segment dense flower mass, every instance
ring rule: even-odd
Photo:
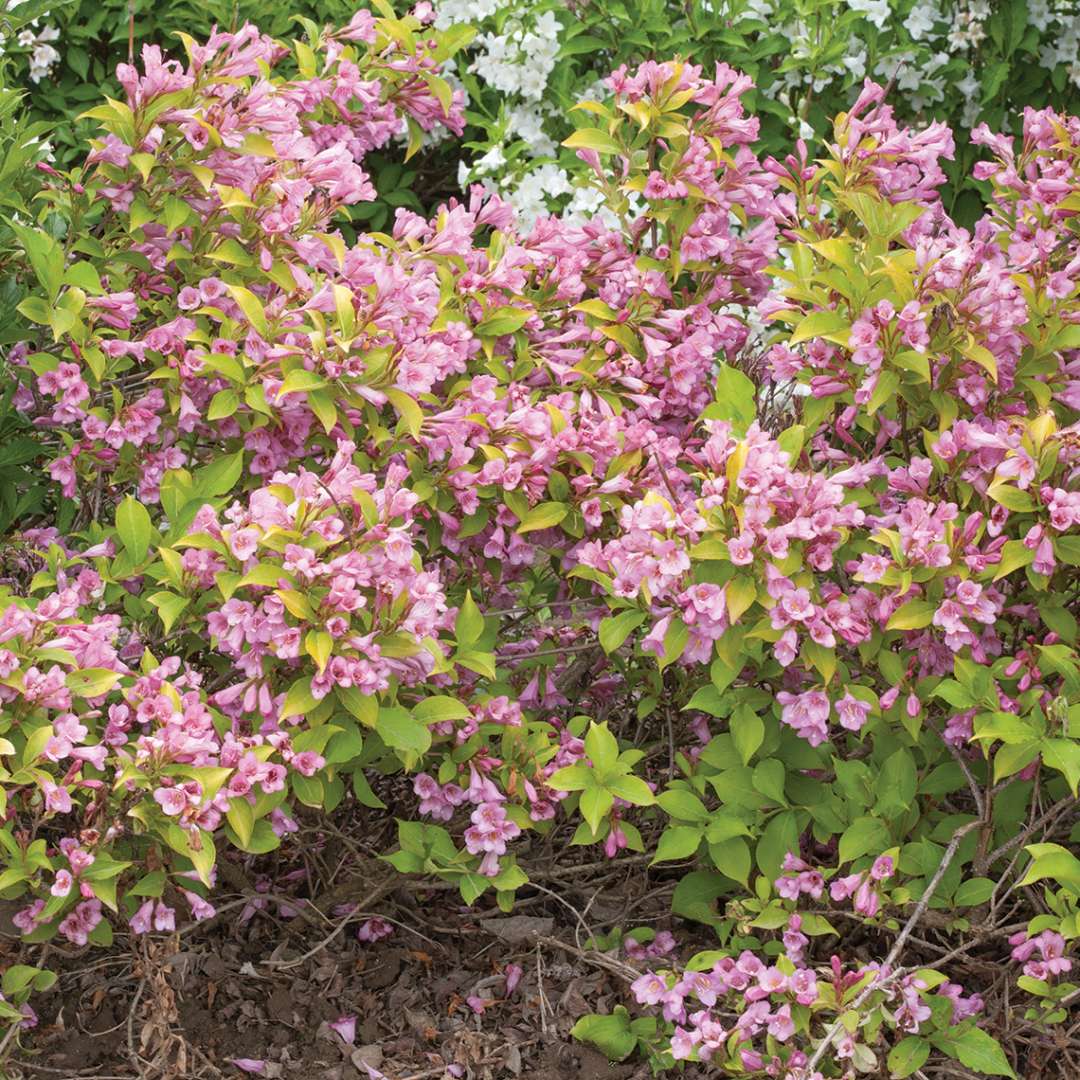
[[[950,981],[951,938],[937,968],[909,964],[903,949],[923,917],[1013,961],[1032,1026],[1066,1015],[1080,880],[1069,816],[1080,778],[1076,595],[1080,562],[1080,307],[1077,302],[1080,120],[1029,109],[1018,141],[977,129],[991,201],[973,229],[957,225],[940,196],[955,139],[946,126],[905,127],[872,81],[837,119],[826,157],[758,155],[750,79],[729,67],[653,61],[616,69],[568,139],[600,214],[535,217],[479,184],[427,217],[401,207],[388,231],[353,234],[344,212],[376,195],[365,165],[373,152],[463,128],[463,96],[441,73],[460,42],[426,3],[402,20],[366,12],[289,47],[249,27],[188,43],[186,64],[151,47],[117,74],[126,95],[90,112],[101,128],[80,168],[49,175],[37,224],[19,225],[25,329],[4,360],[63,522],[16,536],[0,596],[0,752],[4,757],[3,879],[31,944],[57,935],[77,947],[210,918],[218,873],[295,843],[303,818],[352,800],[397,817],[396,871],[441,875],[471,904],[489,890],[506,910],[526,887],[533,838],[693,864],[675,886],[673,914],[714,928],[718,947],[682,961],[673,933],[626,939],[641,1016],[583,1017],[574,1032],[618,1058],[640,1048],[659,1069],[684,1060],[787,1080],[920,1068],[932,1052],[1011,1076],[1015,1065],[980,1024],[992,1010],[984,985]],[[293,908],[263,875],[240,918]],[[830,919],[865,928],[857,958]],[[359,940],[375,942],[390,925],[368,918]],[[0,1011],[23,1024],[22,999]]]

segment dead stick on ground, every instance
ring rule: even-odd
[[[609,971],[617,975],[628,983],[639,977],[640,972],[636,969],[595,950],[582,949],[556,938],[548,936],[538,936],[537,941],[541,944],[550,945],[577,956],[586,962]]]

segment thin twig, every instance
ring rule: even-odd
[[[593,965],[612,972],[628,983],[632,982],[640,976],[640,972],[636,969],[595,950],[582,949],[554,937],[546,936],[541,936],[536,939],[540,944],[545,944],[568,952]]]

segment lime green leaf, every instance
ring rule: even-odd
[[[431,734],[428,728],[402,707],[381,707],[374,727],[386,745],[403,752],[421,754],[427,751],[431,745]]]
[[[93,699],[108,693],[120,679],[120,673],[112,670],[101,668],[90,668],[67,673],[66,684],[73,694],[85,698]]]
[[[546,502],[538,505],[529,511],[522,520],[516,531],[520,534],[532,531],[549,528],[559,524],[569,514],[569,508],[565,503],[557,502]]]
[[[617,154],[622,155],[624,151],[618,142],[604,130],[597,128],[581,128],[574,132],[561,145],[574,149],[588,149],[603,153]]]
[[[646,613],[634,608],[606,618],[601,621],[599,629],[599,639],[601,646],[606,653],[610,654],[615,651],[623,644],[630,633],[645,621]]]
[[[911,630],[922,629],[930,624],[936,609],[935,605],[923,600],[916,599],[909,601],[896,610],[889,619],[886,628],[888,630]]]
[[[131,496],[127,496],[116,509],[116,524],[117,532],[125,549],[135,562],[141,562],[148,552],[152,536],[152,526],[149,514],[145,507]]]
[[[671,825],[662,833],[651,865],[662,862],[682,860],[690,857],[696,853],[702,841],[702,831],[699,827],[686,825]]]
[[[471,715],[469,708],[457,699],[450,696],[440,695],[426,698],[415,705],[412,710],[413,715],[420,723],[429,724],[468,719]]]
[[[620,1061],[628,1057],[637,1045],[637,1038],[631,1028],[629,1014],[620,1005],[613,1014],[607,1016],[592,1014],[581,1017],[570,1031],[574,1039],[594,1045],[611,1060]]]
[[[497,337],[517,332],[536,312],[509,306],[498,307],[476,326],[476,333],[481,336]]]
[[[455,634],[459,645],[472,645],[478,640],[484,629],[484,619],[469,591],[466,595],[458,612],[455,624]]]

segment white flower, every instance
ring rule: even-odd
[[[1048,0],[1028,0],[1027,11],[1027,21],[1041,33],[1049,27],[1050,23],[1058,18],[1057,13],[1052,11]]]
[[[747,0],[743,10],[739,14],[738,18],[749,18],[761,20],[767,23],[771,21],[771,17],[774,11],[774,5],[771,0]]]
[[[864,49],[859,52],[845,56],[842,61],[843,65],[855,79],[860,80],[864,78],[866,71],[866,51]]]
[[[473,24],[481,22],[495,14],[503,4],[503,0],[439,0],[435,5],[436,13],[435,28],[445,30],[457,23]]]
[[[557,150],[555,142],[543,129],[543,118],[534,105],[522,104],[512,108],[509,113],[507,123],[507,136],[524,141],[531,157],[554,156]]]
[[[924,0],[913,8],[906,18],[904,25],[914,40],[920,40],[929,34],[936,22],[945,20],[942,13],[932,0]]]
[[[564,170],[553,164],[545,164],[521,177],[516,186],[507,191],[505,198],[516,210],[526,228],[530,227],[538,217],[549,213],[548,199],[569,193],[572,189],[568,175]]]
[[[29,73],[30,79],[36,83],[48,75],[53,65],[60,60],[60,55],[55,48],[47,44],[38,44],[31,55]]]
[[[495,171],[502,167],[506,163],[506,159],[502,149],[499,145],[490,149],[480,158],[475,163],[474,167],[477,174],[481,175]]]
[[[847,0],[848,7],[853,10],[859,12],[880,29],[884,28],[890,16],[890,6],[888,0]]]

